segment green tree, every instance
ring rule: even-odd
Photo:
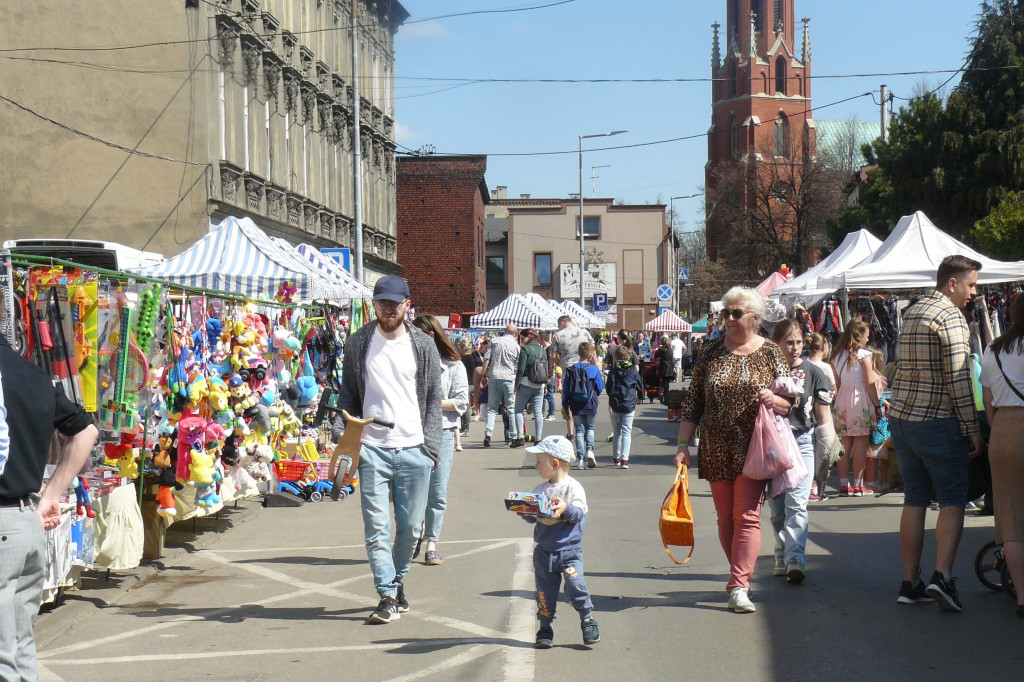
[[[983,219],[977,222],[972,233],[981,249],[1004,260],[1024,260],[1024,193],[1013,192],[1007,194],[1001,203]]]

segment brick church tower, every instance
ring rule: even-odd
[[[766,154],[782,157],[813,155],[816,141],[811,109],[811,61],[809,19],[803,17],[802,43],[797,56],[794,0],[727,0],[727,27],[721,36],[719,23],[713,24],[712,69],[712,124],[708,134],[708,161],[706,165],[706,188],[714,190],[716,170],[723,164],[734,162],[753,164],[763,161]],[[709,203],[706,210],[708,259],[719,261],[719,252],[729,240],[729,227],[716,220],[715,206]]]

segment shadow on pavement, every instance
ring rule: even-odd
[[[290,607],[270,608],[259,605],[243,605],[232,607],[226,612],[215,607],[199,609],[155,604],[143,601],[143,603],[111,607],[126,615],[131,615],[143,618],[170,618],[195,617],[208,622],[227,624],[239,624],[251,620],[314,621],[364,621],[368,610],[364,607],[328,611],[325,607]]]
[[[235,560],[231,563],[238,564],[291,564],[315,566],[348,566],[353,565],[368,564],[368,560],[364,559],[350,559],[321,557],[301,556],[284,556],[280,557]]]
[[[374,645],[400,645],[393,649],[387,649],[382,653],[393,654],[419,654],[444,650],[464,646],[480,644],[492,644],[503,647],[524,648],[533,648],[533,643],[504,638],[489,638],[470,637],[466,638],[402,638],[372,641]]]

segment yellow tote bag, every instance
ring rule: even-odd
[[[684,464],[680,464],[677,469],[674,483],[663,501],[659,525],[660,532],[666,552],[672,561],[677,564],[686,564],[692,556],[694,545],[694,523],[692,509],[688,495],[688,471]],[[683,562],[676,560],[669,549],[669,545],[690,547],[690,553]]]

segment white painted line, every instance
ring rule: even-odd
[[[525,646],[530,643],[536,621],[536,604],[532,599],[526,598],[517,593],[521,591],[532,593],[536,590],[533,567],[533,540],[520,540],[517,546],[515,568],[512,578],[507,628],[512,640],[520,642],[523,646],[510,645],[503,648],[503,679],[507,682],[515,682],[535,679],[535,649],[531,646]]]
[[[430,666],[421,669],[413,673],[392,678],[386,682],[408,682],[432,676],[444,671],[473,661],[496,651],[497,647],[493,645],[479,644],[461,653],[442,660]]]
[[[39,682],[64,682],[63,679],[51,671],[46,665],[38,664]]]
[[[365,548],[365,543],[348,545],[330,546],[280,547],[276,548],[242,549],[217,549],[217,554],[264,553],[271,554],[276,553],[306,551],[322,551],[344,549],[360,549]],[[516,542],[521,538],[483,538],[481,539],[455,540],[446,540],[439,544],[445,545],[468,544],[503,542]],[[200,550],[199,554],[210,550]]]
[[[496,542],[472,550],[468,550],[464,552],[458,553],[444,557],[446,561],[492,550],[507,546],[518,542],[514,539],[509,539]]]

